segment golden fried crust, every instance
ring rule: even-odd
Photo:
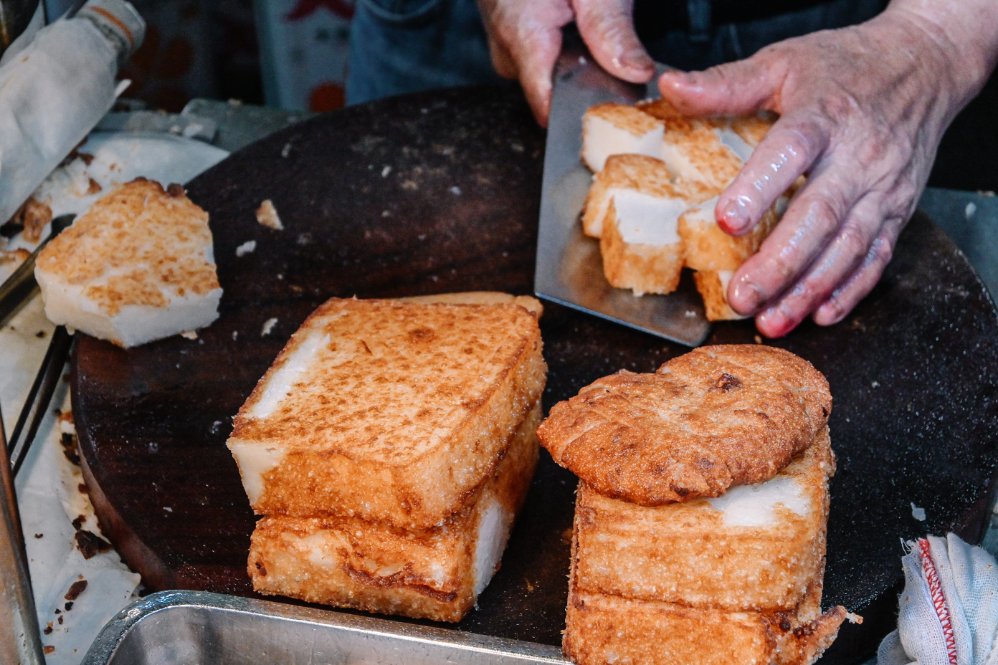
[[[696,287],[703,301],[706,315],[708,321],[735,320],[747,318],[733,310],[728,303],[727,299],[725,283],[718,271],[698,271],[693,274]]]
[[[140,178],[126,184],[100,199],[68,229],[52,240],[39,255],[37,268],[71,285],[84,287],[84,295],[109,316],[116,316],[124,306],[137,305],[162,308],[168,307],[171,298],[189,295],[203,295],[220,288],[214,263],[211,257],[212,238],[207,213],[188,199],[181,187],[172,185],[166,192],[159,183]]]
[[[438,524],[467,503],[471,490],[494,470],[510,434],[540,396],[547,378],[536,314],[514,301],[483,305],[405,301],[332,299],[316,310],[297,331],[240,410],[229,442],[247,488],[259,482],[260,493],[249,495],[255,512],[306,517],[340,515],[387,521],[401,527],[425,527]],[[266,450],[274,457],[271,466],[252,474],[245,461]],[[282,385],[282,372],[289,371],[288,389],[271,390]]]
[[[789,610],[797,607],[815,580],[822,580],[828,507],[828,478],[835,468],[826,427],[816,441],[776,476],[779,480],[767,486],[757,486],[757,492],[775,491],[777,485],[796,510],[783,503],[774,503],[768,516],[745,523],[732,519],[712,502],[704,499],[658,506],[641,506],[601,496],[580,482],[576,500],[574,534],[577,550],[575,579],[577,588],[634,598],[726,610]],[[765,510],[742,493],[741,510]]]
[[[661,245],[626,242],[620,234],[615,207],[612,202],[604,219],[600,244],[604,275],[608,282],[616,288],[629,288],[638,296],[646,293],[669,294],[676,290],[680,281],[683,263],[682,254],[682,247],[680,243]]]
[[[636,135],[645,134],[656,129],[658,124],[654,118],[633,107],[619,103],[609,102],[590,107],[586,112],[586,117],[594,117],[602,119],[617,127]]]
[[[564,654],[577,665],[604,665],[609,662],[631,665],[811,665],[834,640],[847,613],[839,605],[814,619],[809,616],[817,604],[813,598],[806,599],[796,612],[730,612],[713,609],[692,608],[677,604],[639,600],[582,591],[570,586],[563,646]]]
[[[707,219],[691,210],[684,213],[679,217],[678,232],[684,244],[684,262],[686,267],[699,271],[735,271],[751,256],[757,251],[776,224],[777,218],[775,211],[771,208],[764,213],[759,223],[748,233],[742,236],[733,236],[723,231],[713,218],[713,210]]]
[[[473,606],[476,595],[476,549],[480,546],[488,550],[492,543],[478,543],[480,522],[485,511],[500,506],[502,519],[498,531],[492,533],[500,552],[508,536],[514,516],[521,506],[528,490],[539,452],[535,432],[540,416],[539,402],[519,426],[507,447],[508,451],[490,478],[474,490],[471,504],[439,526],[426,529],[407,530],[358,518],[266,517],[259,521],[252,537],[247,569],[256,591],[268,595],[282,595],[324,604],[445,621],[457,621]],[[495,569],[479,571],[488,577],[479,583],[480,588]]]
[[[655,374],[637,374],[625,371],[603,378],[582,389],[578,395],[555,405],[537,433],[557,463],[569,469],[599,493],[646,506],[720,495],[733,485],[751,484],[770,479],[809,444],[826,424],[832,403],[826,378],[809,363],[788,351],[761,345],[705,346],[666,362]]]

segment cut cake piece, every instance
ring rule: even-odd
[[[513,431],[540,397],[547,376],[536,315],[514,302],[484,305],[373,300],[331,299],[314,311],[287,344],[241,408],[227,444],[237,463],[251,505],[258,514],[309,517],[336,516],[357,517],[408,529],[438,526],[469,503],[473,489],[493,472]]]
[[[611,155],[632,153],[658,157],[660,153],[664,128],[661,122],[632,106],[618,103],[603,103],[587,109],[582,120],[582,160],[591,171],[598,172],[603,169],[606,159]]]
[[[718,197],[714,197],[684,211],[678,220],[678,233],[684,244],[684,266],[697,271],[735,271],[750,257],[756,252],[777,222],[777,211],[772,208],[765,213],[759,223],[747,234],[740,236],[733,236],[721,229],[716,220],[715,213]]]
[[[611,155],[602,170],[594,175],[592,184],[588,192],[582,216],[584,234],[598,239],[602,234],[603,222],[614,199],[619,195],[630,205],[644,204],[657,214],[677,214],[668,204],[677,197],[678,188],[673,182],[672,174],[660,159],[638,154]]]
[[[693,276],[696,288],[704,304],[706,318],[711,321],[739,320],[747,318],[731,308],[727,298],[727,292],[730,281],[734,275],[734,271],[696,271]]]
[[[608,158],[606,169],[596,176],[583,217],[584,228],[589,235],[599,235],[605,277],[610,284],[619,288],[630,288],[638,295],[645,293],[670,293],[677,287],[683,265],[683,249],[678,230],[678,219],[685,210],[711,196],[714,192],[697,183],[673,184],[668,170],[660,160],[638,155],[616,155]]]
[[[664,99],[641,102],[636,106],[642,111],[660,120],[665,128],[661,150],[658,155],[676,176],[683,179],[702,183],[719,190],[726,188],[738,174],[743,164],[751,154],[753,147],[732,129],[730,119],[722,117],[712,118],[696,118],[683,115]]]
[[[248,571],[256,591],[270,595],[283,595],[308,601],[383,613],[457,622],[472,606],[497,569],[515,517],[528,490],[538,454],[536,427],[542,413],[537,403],[507,445],[508,451],[489,479],[472,492],[472,503],[439,526],[421,530],[407,531],[357,518],[264,517],[258,524],[251,541]]]
[[[70,227],[47,244],[39,255],[34,274],[41,289],[48,319],[127,348],[172,335],[205,327],[216,319],[222,291],[217,277],[207,213],[188,199],[180,185],[171,185],[166,191],[156,182],[138,178],[100,199]]]
[[[578,588],[629,598],[662,601],[697,607],[726,610],[790,611],[797,607],[816,579],[819,586],[823,575],[826,526],[829,501],[828,480],[835,468],[827,426],[805,451],[773,478],[754,485],[738,485],[718,497],[652,506],[643,506],[602,496],[582,482],[577,492],[574,528],[576,555],[575,581]]]

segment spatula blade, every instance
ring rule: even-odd
[[[590,56],[577,35],[566,35],[565,45],[556,67],[544,163],[534,290],[538,297],[689,346],[701,345],[709,330],[702,303],[689,276],[685,275],[677,291],[667,296],[655,295],[634,296],[631,291],[612,287],[604,278],[598,241],[583,235],[579,218],[591,180],[591,174],[580,161],[583,113],[592,105],[611,101],[632,103],[658,94],[654,91],[656,77],[646,86],[626,83],[607,74]]]

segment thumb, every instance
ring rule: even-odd
[[[699,72],[667,71],[659,78],[659,88],[662,96],[683,112],[692,115],[744,115],[763,109],[779,111],[779,90],[785,75],[785,61],[767,57],[764,51],[747,59],[721,65]]]
[[[572,0],[579,31],[597,62],[612,75],[630,82],[641,83],[648,81],[654,74],[654,63],[640,42],[634,29],[632,0]]]

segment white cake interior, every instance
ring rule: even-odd
[[[652,196],[632,190],[618,190],[613,198],[618,230],[624,242],[637,244],[670,245],[679,243],[678,226],[678,217],[684,212],[687,204],[682,200]]]
[[[111,340],[126,348],[135,346],[183,332],[204,328],[217,319],[222,289],[214,289],[202,295],[189,292],[182,296],[164,289],[163,294],[168,301],[167,306],[125,305],[112,317],[85,295],[92,283],[73,284],[36,268],[35,275],[43,294],[46,316],[52,323],[66,325],[97,338]]]
[[[797,480],[784,475],[779,475],[760,484],[736,486],[731,488],[719,497],[707,499],[711,506],[722,513],[725,525],[733,527],[772,527],[778,525],[776,506],[781,505],[800,516],[806,516],[814,509],[809,498]]]
[[[664,126],[658,126],[643,134],[634,134],[623,128],[617,126],[605,119],[597,116],[585,116],[584,123],[583,160],[592,171],[597,172],[603,169],[606,159],[613,154],[639,154],[655,157],[659,156],[664,130]]]

